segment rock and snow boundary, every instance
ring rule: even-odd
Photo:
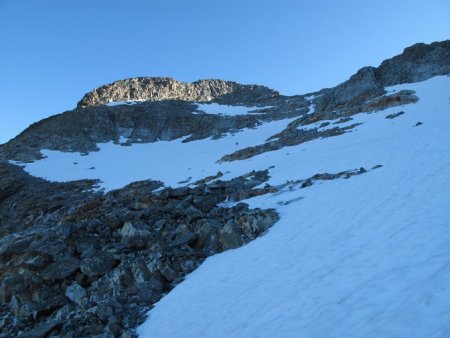
[[[111,143],[99,145],[101,151],[84,156],[75,153],[45,152],[46,158],[26,165],[25,169],[34,175],[62,181],[83,178],[100,178],[104,189],[110,190],[140,179],[150,178],[163,181],[167,186],[181,186],[221,171],[227,180],[253,170],[270,169],[269,185],[285,187],[276,193],[264,195],[245,200],[251,207],[276,208],[282,218],[266,235],[240,248],[210,257],[183,282],[157,303],[138,332],[141,337],[371,337],[447,337],[450,333],[450,287],[450,231],[446,220],[450,209],[450,160],[448,131],[450,126],[450,76],[437,76],[426,81],[389,87],[387,91],[414,90],[419,98],[417,103],[370,113],[354,114],[352,123],[362,123],[350,132],[336,137],[315,140],[298,145],[264,153],[241,161],[217,162],[222,156],[232,151],[265,142],[267,138],[283,129],[291,121],[287,119],[263,124],[255,129],[245,129],[216,140],[208,139],[184,143],[179,140],[122,147]],[[369,169],[379,165],[383,167],[348,180],[316,181],[308,190],[290,183],[322,173],[335,173],[362,167]],[[392,119],[385,118],[401,111],[405,113]]]
[[[213,256],[158,303],[150,313],[147,322],[137,330],[141,337],[373,337],[447,337],[450,333],[450,287],[450,231],[447,220],[450,203],[450,184],[447,178],[450,173],[450,140],[447,136],[450,125],[450,77],[442,76],[419,83],[394,86],[398,90],[404,88],[416,90],[419,103],[401,107],[405,114],[393,120],[384,117],[400,109],[395,108],[365,116],[366,121],[357,131],[337,138],[321,140],[263,155],[273,165],[271,185],[286,179],[307,177],[309,173],[383,164],[381,169],[347,180],[337,180],[316,185],[307,190],[293,189],[275,196],[266,195],[247,200],[251,206],[276,207],[282,219],[264,236],[239,249]],[[280,201],[293,200],[300,197],[296,202],[281,206]]]

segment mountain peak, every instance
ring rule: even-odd
[[[235,82],[216,79],[211,79],[199,80],[191,83],[181,82],[169,77],[137,77],[117,81],[97,88],[90,92],[84,95],[77,105],[79,108],[104,104],[114,101],[141,100],[157,101],[169,99],[176,100],[206,102],[215,100],[225,102],[237,102],[262,99],[279,96],[278,92],[263,86],[257,85],[245,85]]]

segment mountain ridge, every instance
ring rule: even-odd
[[[131,143],[153,142],[157,139],[170,140],[192,134],[190,141],[212,136],[217,137],[228,131],[255,126],[262,122],[304,114],[308,112],[309,107],[313,105],[317,116],[339,116],[344,117],[365,109],[371,109],[364,102],[383,97],[385,85],[394,83],[398,84],[413,80],[421,80],[437,75],[450,73],[450,40],[428,44],[419,43],[404,49],[403,53],[382,62],[378,68],[364,67],[346,81],[332,88],[326,88],[314,93],[304,95],[284,96],[269,88],[255,85],[242,85],[235,82],[219,80],[201,80],[191,83],[179,82],[171,78],[131,78],[100,87],[86,94],[74,110],[53,116],[36,123],[5,144],[0,145],[0,160],[32,161],[41,158],[40,149],[44,148],[56,150],[86,152],[97,151],[96,144],[109,141],[118,142],[121,136],[128,138]],[[262,114],[236,117],[213,115],[196,116],[195,101],[248,106],[255,108],[269,106]],[[125,103],[111,108],[105,104],[117,99],[117,101],[150,99],[126,107]],[[102,101],[104,105],[95,105]]]
[[[142,78],[143,87],[131,78],[86,94],[76,109],[47,118],[33,125],[0,148],[0,332],[6,336],[33,337],[58,336],[133,337],[151,308],[150,317],[137,332],[146,336],[211,335],[202,323],[215,328],[217,336],[277,335],[279,326],[287,336],[339,333],[347,337],[357,327],[363,337],[375,333],[405,332],[419,324],[419,317],[398,329],[397,312],[405,313],[404,305],[432,316],[444,331],[445,312],[427,312],[422,299],[412,304],[387,291],[393,285],[400,290],[410,290],[407,299],[418,294],[436,306],[443,297],[430,295],[427,280],[445,270],[448,248],[443,213],[449,193],[434,190],[449,169],[445,134],[449,104],[445,89],[450,73],[450,40],[428,44],[416,44],[377,67],[365,67],[338,86],[305,95],[285,96],[265,87],[215,80],[198,81],[194,87],[169,78]],[[417,283],[416,269],[430,261],[434,263],[420,273],[427,277]],[[291,309],[297,318],[290,323],[283,319]],[[238,264],[227,259],[238,256],[245,251],[250,258],[241,257]],[[427,327],[420,327],[416,336],[434,333]],[[221,308],[194,319],[196,312],[207,312],[210,307]],[[385,278],[400,279],[399,284],[385,284]],[[207,274],[215,262],[225,263],[213,269],[213,277]],[[179,298],[182,309],[170,308]],[[215,254],[249,244],[224,255]],[[183,282],[183,278],[200,266],[199,270]],[[204,278],[198,290],[191,284]],[[286,254],[280,262],[275,261],[279,252]],[[260,277],[254,282],[244,271]],[[155,82],[161,84],[161,91],[153,91]],[[378,306],[380,293],[387,301]],[[110,100],[130,101],[109,105]],[[414,235],[418,241],[406,246]],[[228,299],[219,300],[222,290]],[[222,318],[235,318],[229,324]],[[185,326],[185,319],[196,325]],[[192,299],[189,292],[200,293]],[[386,219],[375,218],[380,212]],[[331,320],[324,324],[323,315]]]

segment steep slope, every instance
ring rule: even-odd
[[[287,97],[265,87],[215,80],[204,80],[188,84],[165,78],[140,78],[118,81],[87,93],[74,110],[38,122],[0,148],[0,331],[7,336],[97,335],[129,337],[151,307],[147,321],[137,329],[141,336],[171,337],[272,336],[278,337],[383,336],[447,336],[449,308],[445,301],[449,295],[448,246],[450,235],[445,221],[450,199],[446,178],[450,174],[449,139],[445,136],[450,125],[450,42],[446,41],[427,45],[418,43],[376,68],[365,67],[343,84],[311,94]],[[244,247],[205,258],[216,253],[239,247],[251,241]]]
[[[320,140],[253,158],[253,165],[264,163],[274,164],[269,182],[272,186],[289,183],[277,193],[244,200],[252,206],[277,208],[281,216],[279,223],[266,235],[241,248],[210,258],[150,311],[148,320],[137,332],[143,337],[379,337],[447,337],[450,333],[449,316],[450,276],[450,234],[447,218],[450,207],[450,185],[447,178],[450,173],[449,138],[445,136],[450,126],[450,76],[434,78],[421,83],[398,86],[387,90],[413,89],[419,98],[418,103],[371,114],[359,114],[355,119],[362,123],[354,132],[331,139]],[[319,175],[306,184],[301,180],[317,173],[334,173],[362,166],[366,169],[381,167],[350,178]],[[405,113],[391,118],[401,111]]]

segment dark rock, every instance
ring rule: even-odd
[[[195,243],[198,238],[198,236],[195,232],[189,231],[188,231],[177,236],[172,243],[173,248],[174,247],[179,246],[185,244],[191,246]]]
[[[311,186],[312,186],[313,183],[312,183],[311,179],[307,179],[301,184],[301,188],[305,188]]]
[[[33,237],[24,237],[19,234],[12,234],[10,235],[5,237],[1,239],[0,244],[0,255],[5,255],[21,253],[25,251],[28,247],[32,241]]]
[[[208,220],[201,225],[198,230],[198,238],[195,244],[195,248],[199,249],[203,249],[203,252],[205,252],[209,255],[216,252],[220,251],[220,245],[218,235],[218,230],[221,226],[221,223],[213,220]]]
[[[0,202],[1,202],[6,199],[10,196],[14,194],[22,188],[23,184],[23,182],[21,182],[13,178],[7,178],[3,177],[0,181]]]
[[[103,275],[109,271],[117,265],[118,261],[113,257],[109,254],[102,252],[98,252],[92,257],[83,259],[80,265],[80,270],[81,268],[82,273],[90,277],[95,276],[99,276]]]
[[[42,338],[46,337],[49,332],[61,326],[62,322],[60,321],[52,320],[34,328],[34,329],[24,332],[18,335],[19,338]]]
[[[229,220],[218,232],[219,240],[222,250],[227,250],[237,248],[241,246],[245,243],[241,233],[235,223]]]
[[[204,212],[209,212],[219,201],[213,196],[198,196],[193,199],[193,205],[198,209]]]
[[[402,115],[406,113],[402,111],[399,112],[390,114],[385,117],[387,119],[393,119]]]
[[[130,222],[126,222],[121,230],[122,242],[125,246],[130,247],[137,248],[141,248],[145,247],[148,243],[151,237],[151,232],[141,225],[136,225]]]
[[[161,263],[159,267],[159,270],[166,280],[170,282],[176,279],[178,275],[177,274],[170,266],[165,263]]]
[[[69,257],[65,258],[59,260],[55,262],[43,271],[42,270],[41,277],[45,280],[57,280],[64,279],[76,271],[80,268],[80,262],[77,258]]]

